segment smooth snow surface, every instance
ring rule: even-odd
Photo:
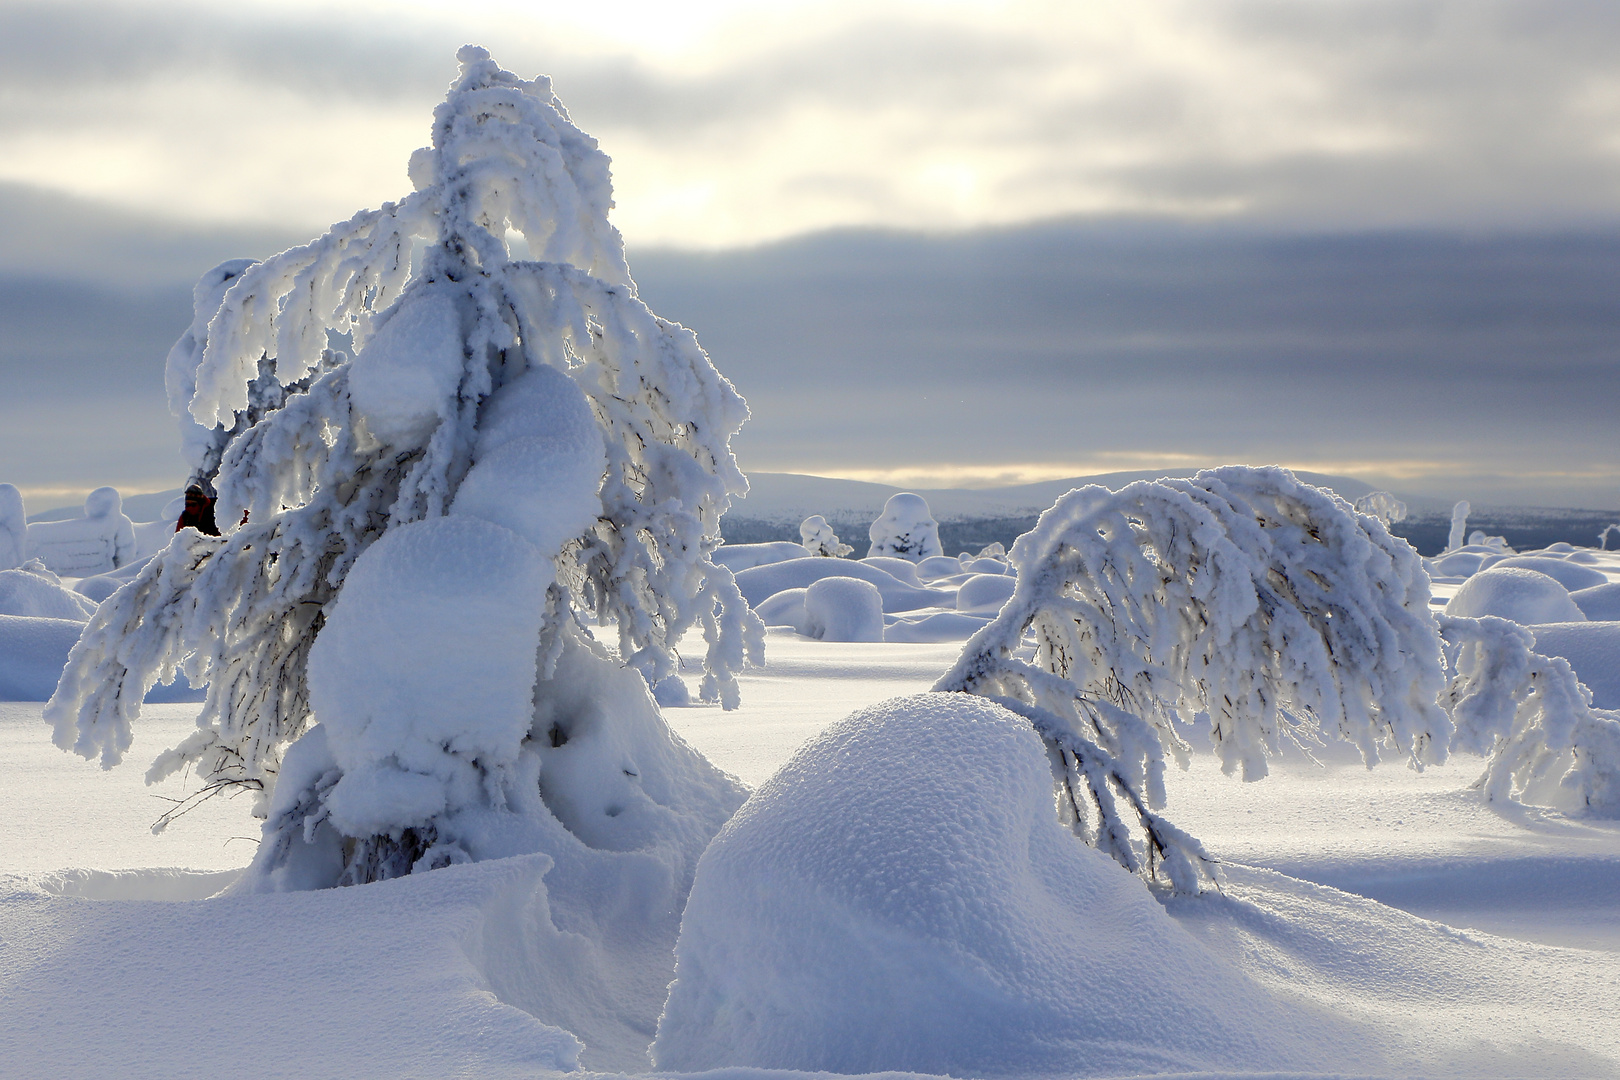
[[[1564,586],[1555,579],[1536,570],[1519,567],[1497,567],[1472,574],[1444,608],[1447,615],[1473,618],[1493,616],[1509,619],[1524,625],[1585,620],[1585,616]]]
[[[103,770],[53,748],[37,705],[0,704],[0,868],[17,874],[0,893],[0,1069],[8,1077],[228,1075],[251,1053],[255,1075],[301,1077],[485,1075],[536,1075],[532,1047],[551,1045],[546,1027],[565,1027],[584,1040],[583,1066],[641,1072],[670,973],[608,976],[674,941],[656,926],[637,955],[604,952],[604,919],[624,932],[657,914],[660,862],[642,854],[592,850],[557,828],[545,850],[559,865],[545,876],[547,923],[527,871],[505,874],[506,859],[350,889],[184,904],[219,890],[252,855],[259,830],[246,798],[208,800],[155,837],[148,827],[173,799],[196,790],[195,776],[144,788],[139,769]],[[1200,748],[1187,772],[1169,769],[1167,817],[1201,838],[1226,865],[1225,898],[1207,895],[1171,911],[1209,950],[1285,1000],[1327,1000],[1351,1022],[1373,1024],[1367,1043],[1390,1063],[1359,1067],[1333,1057],[1333,1042],[1293,1075],[1620,1077],[1613,995],[1620,973],[1620,825],[1484,803],[1470,787],[1483,763],[1464,754],[1420,774],[1393,763],[1369,771],[1349,755],[1320,752],[1322,767],[1296,753],[1276,762],[1265,781],[1243,784],[1221,774],[1217,758]],[[925,690],[956,657],[961,641],[916,645],[824,643],[773,630],[764,667],[743,671],[741,709],[673,708],[664,715],[688,744],[750,784],[762,784],[810,737],[873,701]],[[197,706],[149,706],[135,726],[137,756],[184,738]],[[542,1005],[548,980],[575,969],[593,973],[567,984],[579,1006],[567,1017]],[[1253,1067],[1189,1066],[1200,1078],[1252,1075]],[[1148,952],[1131,959],[1131,971],[1174,979]],[[813,1080],[807,1075],[737,1070],[731,1080]],[[1453,1028],[1410,1041],[1422,1012]],[[1239,869],[1239,864],[1269,868],[1359,896]],[[700,671],[701,637],[682,644],[688,674]],[[463,930],[473,924],[524,928],[477,939]],[[599,1005],[614,998],[632,1003],[614,1018]],[[541,1018],[511,1020],[503,1001]],[[1188,742],[1205,748],[1208,733],[1190,731]],[[42,880],[66,866],[88,869]]]
[[[77,591],[65,587],[58,576],[36,562],[26,568],[0,570],[0,615],[69,620],[82,623],[96,610],[96,602]]]
[[[1620,621],[1537,624],[1533,629],[1538,653],[1568,659],[1580,681],[1593,693],[1593,706],[1602,709],[1620,710]]]

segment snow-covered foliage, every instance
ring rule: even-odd
[[[801,546],[812,556],[841,558],[850,554],[854,550],[850,545],[842,543],[831,525],[820,515],[814,515],[804,519],[800,525]]]
[[[1366,514],[1377,518],[1385,527],[1405,520],[1408,513],[1407,505],[1386,491],[1374,491],[1355,500],[1353,507],[1357,513]]]
[[[1450,683],[1443,699],[1456,727],[1455,747],[1488,756],[1488,765],[1478,784],[1487,799],[1495,801],[1522,800],[1613,816],[1620,815],[1620,712],[1593,709],[1590,691],[1580,683],[1568,660],[1537,653],[1535,635],[1516,623],[1499,617],[1466,618],[1448,614],[1440,620]]]
[[[22,565],[27,560],[27,524],[24,500],[18,488],[8,483],[0,483],[0,571],[13,569]]]
[[[28,556],[39,560],[54,573],[78,577],[109,572],[129,564],[136,556],[136,540],[133,522],[122,512],[122,498],[114,487],[102,487],[94,490],[86,497],[83,516],[62,521],[34,522],[27,526]]]
[[[1156,877],[1161,868],[1177,890],[1196,890],[1209,867],[1201,846],[1160,817],[1166,750],[1184,760],[1187,750],[1171,719],[1207,716],[1222,769],[1258,779],[1282,741],[1329,736],[1351,741],[1369,763],[1391,750],[1420,766],[1444,756],[1451,724],[1438,706],[1440,641],[1428,611],[1429,585],[1415,550],[1331,493],[1302,483],[1285,470],[1227,467],[1184,480],[1142,481],[1115,492],[1094,485],[1065,494],[1013,548],[1017,588],[996,619],[969,641],[956,665],[934,687],[986,696],[1027,717],[1046,740],[1061,790],[1061,813],[1075,830],[1128,868]],[[1035,635],[1032,661],[1017,656],[1026,634]]]
[[[1620,536],[1620,522],[1608,524],[1598,535],[1598,539],[1600,543],[1600,550],[1608,550],[1608,543],[1611,535]]]
[[[925,499],[913,493],[898,493],[887,500],[882,512],[869,528],[870,546],[868,556],[890,556],[915,562],[943,553],[936,523]]]
[[[210,689],[197,732],[153,765],[154,779],[193,765],[213,784],[256,788],[269,819],[258,879],[271,884],[296,842],[314,846],[321,826],[337,829],[348,881],[462,860],[478,845],[452,832],[466,811],[512,806],[540,756],[525,750],[550,730],[538,717],[575,693],[560,673],[613,664],[576,625],[586,613],[617,626],[619,655],[651,685],[674,674],[676,641],[698,626],[709,643],[701,696],[735,706],[735,673],[762,648],[762,631],[727,569],[712,562],[722,512],[747,487],[728,446],[748,410],[686,329],[658,318],[637,299],[618,232],[606,219],[612,200],[607,157],[570,120],[545,77],[525,82],[470,45],[433,126],[433,144],[411,157],[412,195],[336,225],[320,239],[255,264],[224,264],[198,283],[199,307],[219,292],[218,310],[175,345],[169,383],[200,429],[187,443],[194,469],[206,470],[217,447],[220,538],[184,531],[97,614],[74,653],[48,711],[59,745],[114,765],[128,748],[141,692],[180,671]],[[293,790],[275,789],[283,750],[307,730],[315,713],[333,770],[303,769]],[[477,708],[423,690],[435,677],[461,685],[476,672],[483,684]],[[522,234],[535,261],[513,261],[505,243],[509,228]],[[677,777],[630,773],[647,790],[697,776],[688,768]],[[353,334],[353,359],[327,349],[331,332]],[[706,774],[691,782],[714,786],[722,803],[736,792]],[[416,237],[429,240],[419,266],[410,263]],[[428,583],[419,596],[402,584],[415,573]]]

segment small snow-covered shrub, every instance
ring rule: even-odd
[[[1495,616],[1526,625],[1571,621],[1582,621],[1586,618],[1565,587],[1552,577],[1534,570],[1516,567],[1495,567],[1471,575],[1446,605],[1446,615],[1465,618]]]
[[[1455,503],[1452,512],[1446,552],[1454,551],[1464,546],[1467,534],[1467,520],[1471,510],[1471,505],[1466,499]]]
[[[826,577],[809,585],[804,595],[805,634],[816,639],[831,642],[880,642],[884,640],[883,599],[877,588],[869,582],[847,577]]]
[[[1356,512],[1377,518],[1387,529],[1388,525],[1406,520],[1408,509],[1406,504],[1389,493],[1382,491],[1375,491],[1357,499],[1353,505]]]
[[[870,545],[868,556],[890,556],[914,562],[943,553],[937,526],[925,499],[913,493],[899,493],[888,498],[881,514],[869,528]]]
[[[1532,802],[1612,816],[1620,813],[1620,711],[1594,710],[1590,693],[1564,657],[1541,655],[1531,630],[1499,617],[1466,618],[1448,614],[1441,619],[1449,684],[1442,699],[1455,724],[1455,748],[1487,755],[1487,766],[1478,784],[1487,800]]]
[[[152,779],[195,765],[211,790],[237,785],[258,791],[266,829],[249,887],[366,881],[503,851],[480,822],[495,814],[520,835],[561,819],[589,845],[667,847],[669,884],[678,893],[700,848],[741,798],[738,787],[672,736],[647,691],[674,675],[676,642],[696,626],[709,642],[701,697],[734,707],[744,655],[758,657],[764,634],[727,569],[713,562],[722,512],[747,487],[728,445],[748,410],[686,329],[658,318],[637,299],[618,231],[606,219],[612,200],[607,157],[572,122],[545,77],[525,82],[469,45],[425,147],[409,163],[414,192],[268,260],[217,267],[198,284],[200,314],[171,356],[170,385],[196,423],[187,454],[203,473],[217,454],[220,537],[185,530],[99,610],[73,654],[48,711],[59,745],[115,765],[129,747],[141,691],[180,672],[209,689],[196,733],[154,763]],[[312,738],[291,788],[278,782],[284,748]],[[584,616],[616,626],[618,659],[588,637]],[[570,792],[592,786],[619,796],[587,807]],[[353,358],[328,350],[329,332],[353,334]],[[508,230],[525,237],[534,261],[511,259]]]
[[[27,526],[25,505],[20,491],[12,484],[0,482],[0,571],[13,569],[22,565],[27,559]]]
[[[1187,748],[1171,721],[1205,715],[1224,770],[1258,779],[1283,739],[1337,737],[1354,743],[1369,763],[1391,750],[1419,765],[1443,758],[1451,725],[1435,701],[1442,686],[1439,636],[1428,610],[1429,582],[1414,549],[1331,493],[1300,482],[1285,470],[1228,467],[1187,479],[1136,482],[1116,492],[1094,485],[1065,494],[1012,549],[1017,587],[995,620],[969,640],[956,665],[934,687],[986,696],[1029,718],[1047,743],[1060,790],[1060,811],[1072,828],[1128,868],[1155,877],[1162,867],[1177,890],[1195,890],[1211,866],[1200,845],[1160,817],[1166,751],[1185,761]],[[1033,660],[1017,655],[1027,634],[1035,639]]]
[[[123,514],[121,496],[114,487],[100,487],[86,497],[83,517],[59,521],[31,523],[27,527],[28,556],[42,561],[54,573],[78,577],[109,572],[130,563],[135,557],[136,546],[133,522]]]
[[[814,515],[802,520],[800,527],[801,545],[811,556],[828,557],[845,557],[854,550],[850,545],[842,543],[831,525],[821,515]]]

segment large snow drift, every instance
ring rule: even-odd
[[[703,856],[683,922],[674,981],[653,1051],[659,1069],[695,1070],[737,1065],[856,1073],[902,1070],[965,1076],[1070,1075],[1221,1067],[1262,1070],[1312,1067],[1326,1058],[1347,1067],[1368,1064],[1349,1029],[1306,1007],[1284,1007],[1198,944],[1134,878],[1058,824],[1045,748],[1027,721],[992,703],[960,694],[929,694],[892,700],[856,713],[810,742],[740,810]]]

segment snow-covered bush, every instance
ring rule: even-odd
[[[1593,709],[1589,690],[1581,684],[1567,659],[1539,654],[1533,633],[1512,621],[1498,617],[1465,618],[1448,614],[1441,619],[1449,684],[1442,699],[1455,724],[1455,748],[1486,755],[1489,761],[1478,784],[1487,799],[1529,801],[1612,816],[1620,814],[1620,712]]]
[[[1465,544],[1467,520],[1471,510],[1471,504],[1465,499],[1454,504],[1451,519],[1447,545],[1445,550],[1449,552],[1459,549]]]
[[[1195,890],[1210,868],[1200,844],[1160,817],[1166,751],[1183,760],[1188,750],[1171,720],[1206,715],[1223,770],[1258,779],[1283,740],[1329,736],[1352,741],[1370,763],[1390,749],[1421,765],[1444,757],[1451,725],[1435,701],[1441,689],[1440,640],[1429,610],[1429,582],[1414,549],[1331,493],[1302,483],[1285,470],[1228,467],[1183,480],[1138,481],[1116,492],[1094,485],[1067,493],[1013,546],[1017,588],[997,618],[969,641],[957,663],[934,687],[986,696],[1027,717],[1046,741],[1060,789],[1060,812],[1073,829],[1128,868],[1155,877],[1161,867],[1179,890]],[[1027,633],[1035,637],[1032,661],[1017,656]]]
[[[722,512],[747,487],[728,445],[748,411],[687,329],[658,318],[637,299],[618,232],[606,219],[612,200],[607,157],[571,121],[544,77],[524,82],[471,45],[460,52],[461,72],[434,116],[432,144],[411,157],[412,195],[339,224],[314,242],[254,264],[225,264],[198,283],[199,307],[220,292],[217,310],[177,343],[169,379],[195,421],[192,467],[205,471],[217,449],[220,538],[185,530],[95,616],[47,709],[59,745],[114,765],[128,749],[142,691],[180,671],[209,690],[197,732],[153,764],[152,780],[194,765],[211,785],[255,788],[268,819],[255,874],[260,883],[362,881],[491,851],[472,823],[484,813],[572,815],[570,790],[635,788],[578,811],[570,829],[629,847],[658,820],[689,863],[740,793],[665,728],[645,688],[674,674],[676,641],[696,625],[709,641],[702,697],[736,704],[735,673],[764,637],[728,570],[712,562]],[[584,614],[615,624],[624,670],[582,628]],[[513,261],[505,243],[509,229],[523,234],[535,261]],[[301,738],[298,770],[278,783],[283,749]],[[329,351],[330,332],[353,334],[353,359]],[[429,241],[417,266],[410,255],[416,237]]]
[[[884,640],[883,598],[877,587],[863,580],[847,577],[827,577],[814,582],[806,589],[804,598],[805,626],[804,633],[819,640],[834,642],[880,642]]]
[[[1374,491],[1357,499],[1353,505],[1356,512],[1377,518],[1386,527],[1405,520],[1409,511],[1406,504],[1389,493],[1382,491]]]
[[[868,556],[890,556],[915,562],[943,553],[937,526],[925,499],[913,493],[898,493],[888,499],[880,515],[869,527],[870,546]]]
[[[800,526],[801,545],[811,556],[826,557],[843,557],[848,555],[854,550],[850,545],[842,543],[831,525],[820,515],[814,515],[804,519]]]
[[[54,573],[76,577],[105,573],[129,564],[136,556],[136,542],[133,522],[122,512],[122,498],[114,487],[101,487],[92,491],[85,499],[83,517],[58,521],[32,523],[27,526],[28,557],[38,559]]]

